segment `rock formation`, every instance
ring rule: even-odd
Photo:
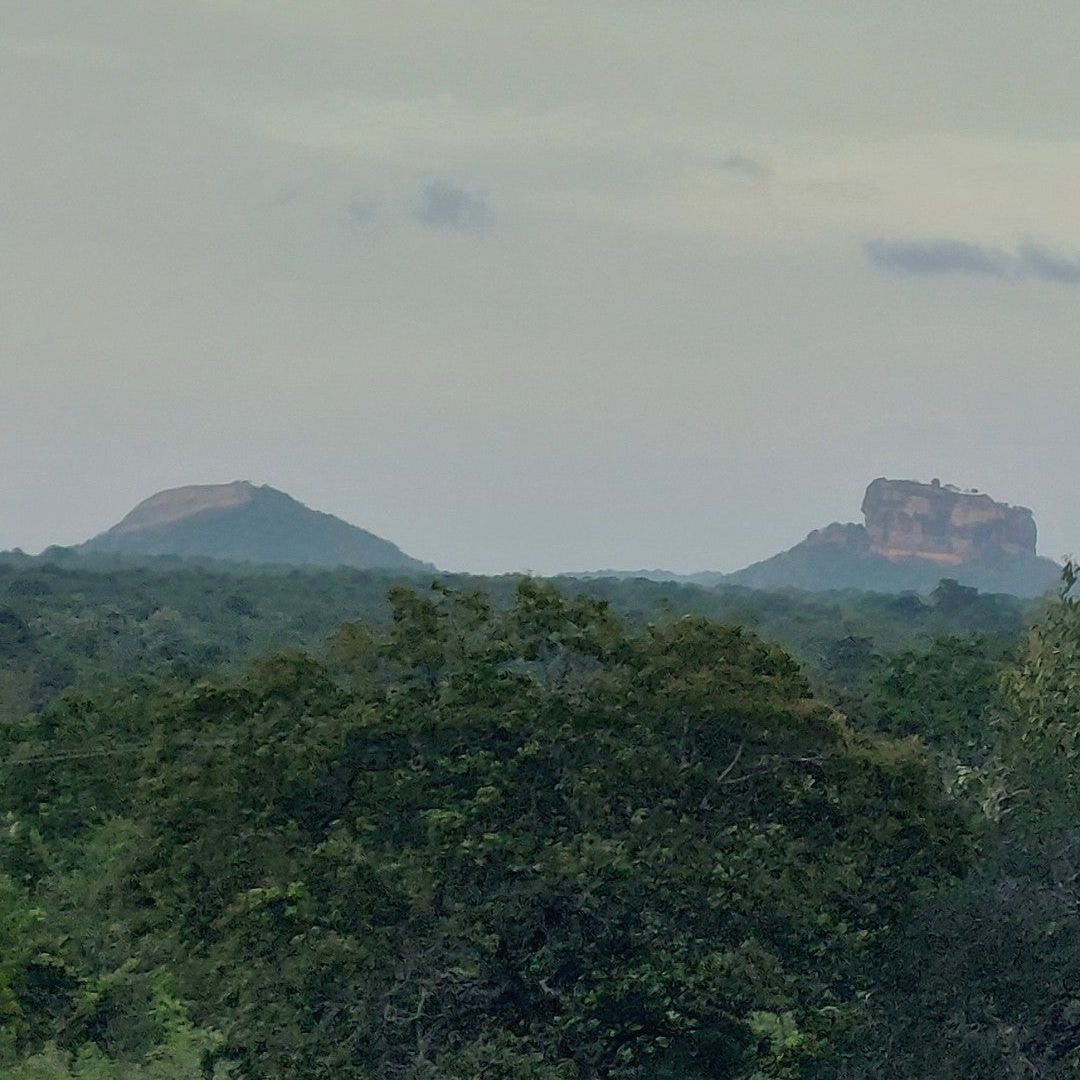
[[[803,542],[784,552],[718,580],[758,588],[792,587],[809,590],[853,588],[890,592],[932,590],[943,577],[985,590],[1024,596],[1039,595],[1057,584],[1061,568],[1053,561],[1036,555],[1037,530],[1031,510],[994,501],[987,495],[942,484],[880,478],[869,484],[862,505],[865,524],[836,523],[810,533]]]
[[[950,566],[1009,557],[1035,557],[1037,532],[1032,510],[997,502],[984,493],[964,492],[935,480],[931,484],[880,478],[869,484],[862,505],[871,551],[892,560],[915,558]]]
[[[404,570],[427,572],[434,568],[408,556],[392,543],[329,514],[314,511],[284,493],[268,486],[258,487],[244,480],[226,484],[191,486],[160,492],[139,504],[114,527],[80,546],[82,551],[140,555],[174,555],[251,562]]]
[[[828,526],[811,532],[803,542],[809,546],[838,546],[857,553],[868,553],[871,547],[870,540],[865,527],[854,523],[844,523],[834,522]]]
[[[258,489],[247,480],[223,484],[195,485],[161,491],[141,502],[110,531],[116,536],[138,533],[166,526],[198,514],[237,508],[252,502],[258,496]]]

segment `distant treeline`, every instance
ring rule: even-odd
[[[43,707],[65,693],[90,691],[133,678],[196,678],[242,664],[269,651],[288,648],[320,649],[341,623],[357,621],[380,627],[391,617],[387,591],[397,581],[425,589],[434,579],[454,587],[482,591],[497,608],[512,603],[520,576],[405,575],[347,569],[315,570],[164,558],[58,555],[54,557],[0,555],[0,720]],[[927,598],[911,594],[764,592],[733,586],[704,587],[638,579],[558,579],[556,583],[563,592],[596,597],[637,627],[696,613],[726,624],[745,626],[793,653],[816,690],[831,701],[851,705],[888,658],[904,651],[923,649],[942,636],[983,637],[994,656],[1020,641],[1031,604],[1003,595],[982,594],[946,581]]]

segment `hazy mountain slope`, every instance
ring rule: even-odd
[[[242,481],[229,484],[186,487],[162,492],[139,504],[117,525],[80,546],[82,551],[150,555],[169,554],[243,561],[304,565],[427,570],[430,566],[408,556],[394,544],[334,516],[311,509],[279,490]]]
[[[869,551],[859,552],[846,547],[804,541],[789,550],[725,576],[724,582],[757,589],[796,588],[814,591],[854,589],[882,592],[929,592],[945,577],[986,592],[1005,593],[1022,597],[1037,596],[1054,587],[1059,581],[1061,568],[1051,560],[1040,557],[1018,557],[970,562],[954,566],[944,566],[918,559],[892,560]]]
[[[878,592],[931,592],[942,579],[952,579],[985,592],[1006,593],[1021,597],[1037,597],[1058,584],[1062,567],[1036,553],[1037,529],[1031,509],[998,502],[983,493],[942,484],[878,478],[868,486],[862,507],[866,524],[836,523],[812,532],[796,546],[731,574],[711,572],[683,575],[653,569],[634,572],[602,571],[584,576],[642,577],[652,580],[672,580],[707,586],[730,584],[765,590],[792,588],[810,591],[853,589]]]

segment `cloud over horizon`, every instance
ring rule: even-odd
[[[1080,259],[1068,256],[1031,241],[1021,242],[1014,253],[998,248],[947,238],[928,240],[874,239],[863,244],[864,253],[870,261],[889,271],[910,275],[964,274],[1020,281],[1026,279],[1063,284],[1080,284]]]
[[[1080,284],[1080,259],[1067,257],[1034,243],[1028,242],[1018,248],[1018,257],[1020,264],[1029,275],[1040,280],[1068,284]]]
[[[445,180],[435,180],[422,187],[420,203],[415,216],[424,225],[434,228],[447,228],[463,232],[480,233],[491,226],[493,218],[485,193],[466,189]]]
[[[767,179],[771,174],[771,169],[763,162],[747,155],[739,154],[730,154],[714,159],[713,164],[720,170],[750,179],[757,180]]]

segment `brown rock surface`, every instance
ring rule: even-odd
[[[391,542],[330,514],[316,511],[269,485],[256,486],[244,480],[225,484],[196,485],[162,491],[138,504],[121,522],[78,547],[83,552],[146,556],[173,556],[298,566],[328,566],[429,572],[434,568],[407,555]]]
[[[926,484],[913,481],[878,478],[869,485],[862,505],[871,551],[893,560],[916,558],[949,566],[996,558],[1035,555],[1037,534],[1032,510],[997,502],[985,494],[962,491],[936,481]]]
[[[113,530],[118,534],[129,533],[168,525],[207,511],[224,510],[250,503],[257,489],[248,481],[237,481],[232,483],[208,485],[194,485],[162,491],[138,504]]]

